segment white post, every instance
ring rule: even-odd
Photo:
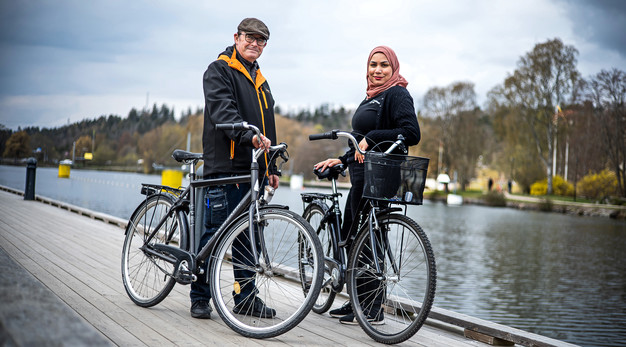
[[[557,152],[557,135],[555,131],[554,143],[553,156],[553,161],[552,176],[554,177],[556,174],[556,170]]]
[[[568,173],[568,163],[569,155],[568,157],[569,147],[569,142],[567,139],[566,143],[565,156],[565,160],[564,177],[565,181],[567,181]]]

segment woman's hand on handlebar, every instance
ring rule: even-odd
[[[332,158],[318,163],[314,165],[314,168],[319,170],[322,171],[326,170],[326,168],[335,166],[342,163],[340,159],[334,159]]]
[[[359,145],[359,149],[364,152],[366,151],[369,146],[365,138],[364,138],[360,141]],[[355,151],[355,160],[360,163],[363,163],[364,159],[364,155],[360,153],[358,152],[360,151]]]

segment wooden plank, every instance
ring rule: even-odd
[[[42,244],[50,246],[49,240],[43,239],[47,236],[39,234],[37,238],[29,240],[22,240],[22,247],[27,248],[30,246],[33,252],[39,256],[32,260],[35,262],[45,262],[51,264],[53,276],[61,277],[63,282],[70,283],[72,287],[78,288],[82,295],[88,296],[90,290],[96,290],[88,287],[94,283],[85,283],[75,278],[67,277],[71,274],[81,278],[89,277],[88,273],[82,270],[75,268],[72,263],[64,260],[63,255],[59,256],[52,253],[48,249],[42,248]],[[143,322],[144,321],[150,322],[153,318],[151,312],[156,312],[153,310],[143,309],[131,303],[123,291],[123,287],[120,280],[121,276],[116,276],[117,282],[115,283],[119,289],[116,293],[115,299],[126,304],[121,307],[129,306],[131,310],[135,310],[134,314],[137,315],[137,312],[148,313],[138,319],[130,319],[118,310],[107,309],[107,315],[116,321],[119,325],[126,326],[131,324],[135,321]],[[167,329],[176,335],[166,341],[153,340],[151,335],[145,336],[140,336],[143,341],[148,341],[150,345],[166,343],[171,344],[179,338],[186,338],[188,343],[192,342],[184,332],[189,330],[182,326],[181,329]],[[100,290],[97,294],[88,298],[98,307],[106,306],[106,302],[99,299],[106,297],[112,298],[110,290],[104,291]],[[234,333],[224,325],[223,325],[223,332]],[[107,283],[99,283],[98,287],[105,288]],[[61,297],[70,297],[70,293],[64,292]],[[72,269],[65,274],[61,273],[68,268]],[[242,341],[247,341],[243,337],[236,335]],[[83,307],[73,307],[76,309],[83,309]],[[68,253],[74,253],[71,248]],[[187,318],[189,318],[188,311],[186,311]],[[197,339],[194,343],[201,343]],[[72,302],[67,303],[72,307]],[[171,318],[168,314],[165,318]],[[61,251],[64,252],[68,251],[68,249]],[[18,240],[20,236],[15,236]],[[116,264],[117,269],[120,264]],[[58,267],[55,272],[54,267]],[[42,281],[47,279],[41,278]],[[53,247],[52,249],[60,249]],[[97,325],[96,321],[93,325]],[[118,254],[121,252],[114,252]]]
[[[576,345],[535,334],[518,329],[480,319],[440,308],[433,307],[429,315],[430,318],[438,320],[468,329],[470,330],[525,346],[532,346],[543,347],[554,346],[571,347]]]
[[[481,342],[496,346],[513,346],[515,343],[508,341],[474,331],[468,329],[464,329],[464,336]]]
[[[72,295],[72,289],[56,278],[27,255],[19,250],[25,248],[26,252],[31,253],[30,250],[21,243],[15,244],[3,237],[2,247],[9,253],[14,260],[20,264],[74,310],[114,343],[119,345],[119,341],[124,341],[124,344],[136,346],[145,346],[145,344],[136,338],[121,326],[113,321],[102,312],[86,300],[79,295]],[[99,324],[92,324],[95,320]]]

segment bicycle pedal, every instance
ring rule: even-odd
[[[192,282],[196,282],[197,278],[198,277],[194,274],[190,272],[184,271],[180,271],[176,279],[177,282],[181,284],[191,284]]]

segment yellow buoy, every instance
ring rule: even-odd
[[[70,165],[68,164],[60,164],[58,170],[58,177],[61,178],[69,178],[70,176]]]
[[[178,188],[182,186],[183,171],[173,170],[168,170],[170,169],[166,170],[163,170],[162,175],[162,179],[161,184],[164,185],[175,188]]]

